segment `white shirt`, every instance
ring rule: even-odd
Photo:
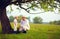
[[[14,19],[14,31],[17,31],[17,19]]]
[[[17,19],[14,19],[14,26],[17,26]]]
[[[30,27],[29,22],[26,18],[25,21],[21,20],[21,25],[22,27],[27,26],[29,29]]]

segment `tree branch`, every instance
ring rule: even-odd
[[[20,3],[25,3],[35,1],[37,0],[17,0],[9,3],[11,4],[15,4],[19,2]]]
[[[18,1],[12,1],[14,2],[10,2],[10,4],[15,4],[15,6]]]
[[[24,8],[20,6],[20,8],[25,10],[25,11],[29,13],[29,10]]]
[[[25,10],[27,13],[32,14],[40,14],[45,12],[40,12],[34,13],[30,13],[28,10],[30,7],[26,9],[20,6],[20,8]]]

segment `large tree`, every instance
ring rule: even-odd
[[[10,22],[13,22],[14,18],[13,16],[10,16],[9,19]]]
[[[38,7],[39,9],[39,6],[46,11],[52,10],[50,11],[52,11],[54,7],[56,8],[60,8],[56,5],[60,5],[60,0],[0,0],[0,19],[2,27],[2,32],[5,33],[11,33],[13,31],[10,24],[9,20],[6,14],[6,7],[11,4],[19,5],[20,8],[23,9],[29,13],[29,9],[32,9],[30,8],[34,9],[34,7]],[[32,5],[30,7],[26,8],[22,7],[23,2],[24,3],[30,3]],[[57,1],[59,3],[54,3],[54,1]],[[50,7],[48,10],[49,5]]]
[[[35,17],[33,20],[34,23],[40,23],[41,24],[43,20],[41,17]]]

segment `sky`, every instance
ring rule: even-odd
[[[52,12],[48,11],[50,12],[46,12],[38,14],[30,14],[23,10],[24,9],[19,10],[15,8],[19,7],[17,6],[12,5],[14,6],[12,7],[14,11],[10,12],[12,13],[7,12],[7,15],[8,17],[12,15],[13,16],[18,16],[22,15],[28,17],[30,17],[30,20],[33,21],[33,18],[37,16],[37,17],[41,17],[43,20],[43,22],[48,22],[53,21],[57,20],[55,21],[60,20],[60,12],[58,15],[57,12],[58,14],[58,9],[55,10],[56,13]],[[38,9],[35,11],[30,11],[31,13],[36,12],[42,12],[40,11],[42,10]],[[7,10],[10,10],[10,7],[8,5]]]

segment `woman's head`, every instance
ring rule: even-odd
[[[18,19],[18,16],[15,16],[15,19]]]

